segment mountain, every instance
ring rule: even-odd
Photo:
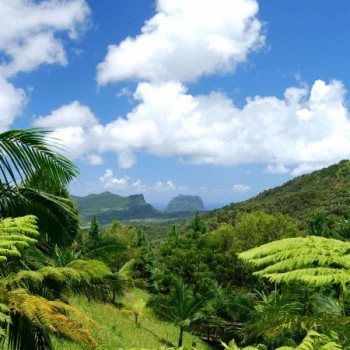
[[[335,217],[345,215],[350,215],[350,160],[344,160],[339,163],[323,169],[304,175],[297,177],[281,186],[267,190],[248,200],[240,203],[233,203],[220,209],[215,210],[204,214],[204,218],[209,222],[211,227],[215,227],[224,222],[234,224],[236,218],[239,213],[246,212],[251,212],[257,210],[263,210],[269,213],[278,212],[288,215],[297,222],[300,228],[305,228],[308,221],[314,213],[322,211],[327,216],[331,216]]]
[[[182,195],[178,195],[178,196],[172,199],[169,203],[166,209],[166,212],[186,212],[205,211],[203,200],[198,196]]]
[[[123,197],[109,192],[104,192],[100,194],[91,194],[84,197],[72,196],[72,197],[78,208],[81,219],[82,225],[87,225],[91,220],[94,214],[102,225],[111,223],[115,219],[122,220],[146,218],[157,216],[158,210],[146,202],[142,194],[132,195],[127,197]]]

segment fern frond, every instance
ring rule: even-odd
[[[97,279],[102,280],[107,277],[109,277],[113,275],[110,269],[107,265],[100,261],[94,260],[75,260],[67,265],[67,267],[75,271],[80,275],[81,279],[85,282],[90,282],[91,279]]]
[[[280,283],[284,282],[289,283],[293,281],[301,281],[314,286],[323,286],[327,284],[340,284],[343,286],[350,282],[350,242],[346,242],[333,239],[328,239],[322,237],[310,236],[302,239],[302,237],[285,239],[266,244],[239,254],[240,258],[250,262],[255,266],[262,269],[254,273],[255,275],[268,278],[271,282]]]
[[[71,314],[80,321],[84,321],[93,324],[94,326],[98,326],[95,322],[77,309],[60,301],[49,301],[43,297],[28,294],[26,290],[22,289],[18,289],[8,293],[9,303],[12,315],[18,315],[27,319],[37,328],[47,330],[51,333],[58,335],[92,348],[98,345],[96,341],[87,330],[83,329],[81,323],[69,316]]]
[[[20,256],[19,248],[27,247],[31,244],[36,243],[36,239],[32,237],[36,237],[39,235],[36,224],[36,217],[29,215],[24,217],[12,218],[6,218],[0,220],[0,261],[7,261],[7,257],[13,257]]]

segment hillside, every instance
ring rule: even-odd
[[[82,225],[87,225],[95,214],[102,225],[111,223],[115,219],[122,220],[147,218],[157,216],[158,210],[146,202],[143,195],[141,194],[124,197],[108,192],[104,192],[100,194],[91,194],[84,197],[72,196],[78,208],[81,219]]]
[[[269,213],[276,212],[280,212],[288,215],[296,221],[301,228],[305,228],[308,220],[315,212],[320,211],[324,212],[327,216],[332,215],[337,216],[350,214],[350,160],[344,160],[339,163],[323,169],[304,175],[298,177],[278,187],[264,191],[255,197],[243,202],[237,203],[233,203],[220,209],[215,210],[204,215],[204,217],[209,223],[212,228],[223,222],[234,223],[236,216],[241,212],[250,212],[256,210],[263,210]]]
[[[134,348],[157,349],[175,347],[178,339],[178,328],[174,325],[159,320],[150,314],[146,313],[140,316],[139,324],[135,324],[133,314],[125,311],[132,309],[132,305],[136,303],[140,300],[146,300],[150,297],[147,293],[141,290],[134,290],[127,293],[127,295],[121,299],[124,309],[119,309],[111,304],[106,303],[90,302],[82,297],[76,297],[71,299],[71,303],[92,318],[99,325],[85,325],[100,345],[99,349],[111,350],[114,349],[130,349]],[[87,348],[79,344],[70,342],[64,339],[55,337],[53,340],[54,349],[61,350],[82,350]],[[191,334],[186,332],[184,336],[184,345],[189,348],[194,340],[197,344],[197,350],[213,350],[214,348],[207,344],[197,337]]]
[[[199,196],[183,195],[177,195],[179,196],[173,198],[169,203],[166,209],[166,212],[186,212],[205,211],[203,200]]]

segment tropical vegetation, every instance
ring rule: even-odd
[[[329,168],[300,177],[278,188],[267,191],[248,201],[202,215],[197,212],[191,219],[182,224],[163,227],[161,231],[151,226],[125,224],[115,218],[110,226],[102,226],[92,205],[90,209],[90,226],[81,230],[78,211],[66,188],[78,173],[76,166],[62,155],[62,151],[47,131],[40,129],[6,131],[0,135],[0,344],[3,349],[52,349],[193,347],[209,349],[220,345],[227,349],[350,349],[350,282],[349,161],[343,161]],[[150,339],[145,343],[140,342],[140,336]]]

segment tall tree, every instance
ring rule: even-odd
[[[94,215],[91,221],[90,226],[88,233],[89,237],[93,242],[97,242],[99,237],[100,229],[100,224],[98,220],[97,219],[96,215]]]

